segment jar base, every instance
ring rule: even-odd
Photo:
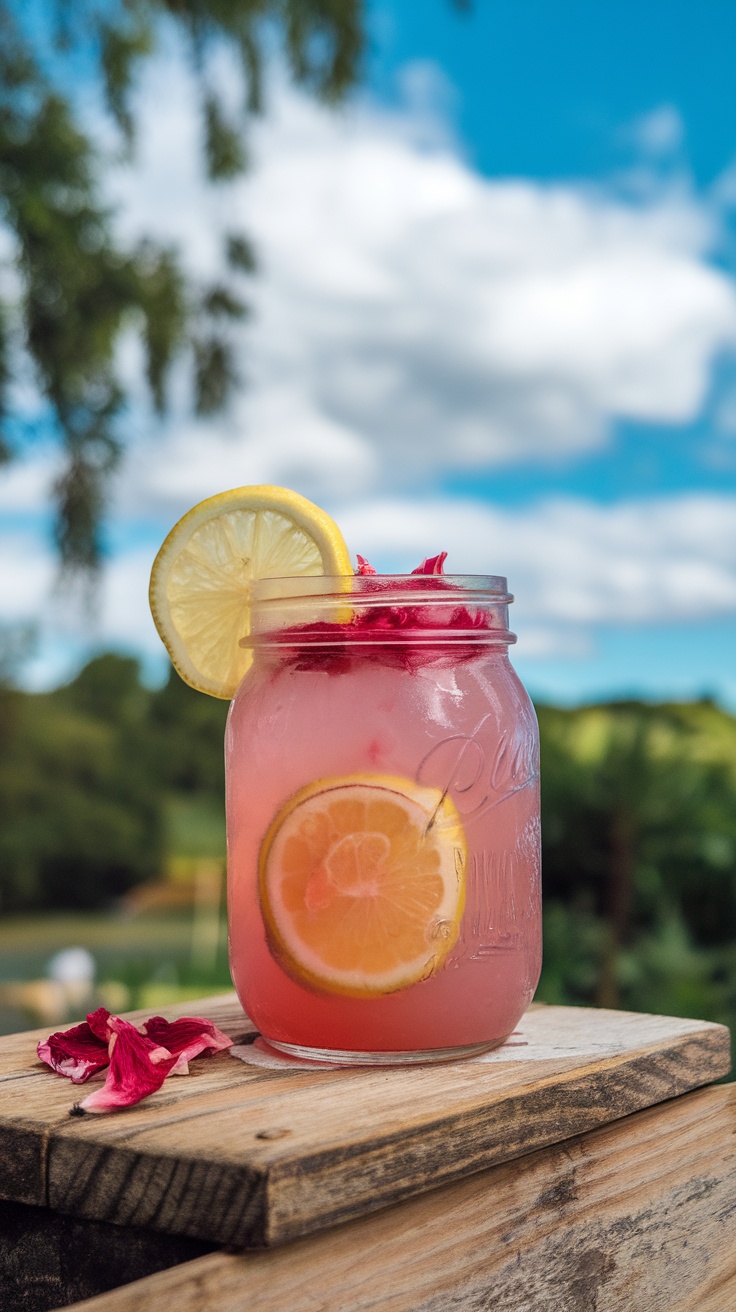
[[[441,1063],[469,1059],[493,1050],[503,1045],[508,1039],[508,1034],[493,1041],[462,1046],[424,1050],[382,1051],[338,1050],[290,1044],[264,1037],[268,1046],[287,1055],[306,1061],[343,1066],[399,1066],[415,1064]]]

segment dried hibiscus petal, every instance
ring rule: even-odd
[[[72,1114],[80,1115],[86,1112],[105,1112],[134,1105],[159,1088],[169,1074],[188,1074],[188,1061],[202,1053],[210,1054],[230,1047],[233,1041],[211,1021],[201,1017],[185,1017],[171,1023],[161,1016],[154,1016],[137,1027],[101,1007],[87,1016],[86,1021],[63,1032],[57,1032],[39,1044],[37,1050],[39,1057],[57,1073],[79,1084],[108,1067],[104,1085],[96,1089],[72,1109]]]
[[[412,575],[432,575],[439,576],[444,574],[444,563],[448,553],[444,551],[433,557],[425,558],[421,565],[416,568],[412,571]]]
[[[93,1033],[107,1045],[109,1038],[109,1032],[108,1023],[110,1019],[110,1013],[105,1007],[99,1007],[96,1011],[87,1015],[86,1019],[89,1026]]]
[[[432,557],[426,558],[418,567],[410,572],[414,575],[437,576],[444,576],[444,564],[448,553],[444,551]],[[363,556],[357,554],[358,567],[355,572],[359,576],[377,576],[377,571]]]
[[[100,1113],[135,1105],[151,1093],[159,1089],[177,1061],[177,1057],[167,1049],[140,1033],[134,1025],[120,1018],[111,1016],[106,1023],[110,1032],[108,1073],[104,1085],[91,1093],[72,1109],[72,1114],[79,1115],[89,1112]]]
[[[233,1041],[215,1026],[213,1022],[201,1017],[183,1018],[170,1022],[160,1016],[154,1016],[140,1025],[141,1032],[154,1042],[164,1047],[177,1058],[176,1062],[170,1073],[175,1074],[187,1074],[188,1062],[201,1053],[211,1053],[223,1050],[231,1046]]]
[[[46,1040],[38,1044],[37,1051],[39,1058],[53,1069],[57,1074],[70,1078],[73,1083],[81,1084],[108,1065],[109,1060],[108,1043],[97,1035],[87,1020],[64,1032],[54,1033]]]

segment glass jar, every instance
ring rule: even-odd
[[[438,1060],[477,1053],[500,1044],[514,1031],[536,988],[541,966],[541,931],[538,734],[534,707],[509,661],[507,580],[499,577],[410,575],[264,580],[254,586],[250,645],[254,659],[232,702],[226,736],[230,957],[233,981],[245,1009],[270,1045],[294,1055],[346,1064]]]

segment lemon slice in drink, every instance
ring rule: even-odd
[[[260,900],[270,948],[285,970],[298,981],[323,992],[359,997],[375,997],[405,988],[429,976],[441,966],[457,940],[465,901],[466,842],[461,822],[453,802],[438,789],[420,786],[408,779],[367,773],[315,781],[290,798],[278,812],[262,842],[259,873]]]
[[[293,576],[348,575],[353,572],[347,547],[336,524],[325,512],[297,493],[274,485],[246,486],[219,494],[196,505],[172,529],[159,551],[152,569],[149,597],[154,622],[178,673],[192,687],[223,699],[231,699],[252,660],[252,652],[239,646],[239,640],[250,632],[250,590],[254,580]]]

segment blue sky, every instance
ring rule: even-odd
[[[420,6],[409,3],[373,3],[370,84],[376,95],[390,103],[407,62],[424,59],[442,69],[448,80],[447,105],[462,148],[482,174],[554,181],[567,179],[626,184],[625,174],[636,165],[637,124],[660,111],[664,138],[657,163],[661,171],[686,175],[699,192],[714,188],[736,158],[736,86],[732,57],[736,44],[736,8],[726,0],[716,0],[705,8],[690,0],[649,0],[645,5],[629,0],[566,0],[562,5],[543,0],[482,0],[461,16],[444,0],[428,0]],[[451,494],[475,491],[502,505],[523,505],[553,490],[608,503],[624,497],[736,488],[736,442],[725,448],[712,440],[711,416],[701,413],[695,422],[677,425],[618,422],[606,448],[574,460],[513,464],[468,478],[450,476],[444,484]],[[623,629],[612,623],[598,627],[596,658],[522,665],[528,681],[541,692],[566,697],[633,693],[685,696],[712,692],[736,700],[736,623],[725,617],[705,625],[662,625]],[[732,274],[736,249],[733,231],[712,258]],[[732,361],[718,361],[713,372],[714,394],[732,374]]]
[[[647,0],[646,5],[626,0],[567,0],[559,5],[546,0],[483,0],[461,15],[447,0],[427,0],[421,5],[402,2],[371,5],[370,85],[376,96],[390,103],[401,83],[402,70],[413,61],[428,60],[448,77],[447,108],[461,147],[477,169],[488,177],[525,177],[551,182],[566,179],[626,188],[626,174],[640,162],[637,125],[658,113],[671,116],[671,141],[664,140],[656,163],[660,172],[686,176],[697,191],[707,193],[736,161],[736,82],[732,60],[736,46],[736,8],[726,0],[711,0],[706,9],[691,0]],[[625,495],[698,488],[736,488],[736,446],[714,458],[708,414],[687,425],[617,423],[615,442],[590,457],[563,464],[552,459],[531,470],[526,464],[486,473],[483,491],[501,501],[519,503],[554,487],[608,501]],[[732,274],[736,269],[736,228],[710,256]],[[720,361],[720,374],[732,377],[733,362]],[[460,478],[447,483],[452,490],[467,490]]]
[[[56,597],[45,498],[59,464],[29,377],[17,381],[18,409],[42,434],[21,462],[0,477],[0,619],[37,625],[37,647],[24,675],[32,687],[67,678],[90,651],[113,645],[140,654],[153,678],[163,669],[160,647],[145,610],[146,578],[157,545],[176,518],[202,496],[239,483],[269,481],[296,487],[335,514],[352,548],[385,570],[409,568],[426,554],[448,547],[451,569],[507,574],[516,597],[517,667],[537,697],[566,702],[623,696],[714,697],[736,708],[736,93],[732,69],[736,10],[722,0],[710,0],[705,23],[695,2],[480,0],[463,16],[446,0],[373,0],[365,86],[336,115],[314,105],[273,66],[267,118],[252,133],[253,170],[247,179],[213,193],[202,184],[194,89],[181,54],[169,40],[137,90],[141,140],[134,164],[111,166],[106,184],[124,242],[149,232],[177,244],[194,277],[220,274],[221,235],[237,222],[253,235],[260,258],[260,277],[246,291],[255,312],[237,340],[250,384],[218,421],[192,421],[186,361],[173,378],[171,417],[161,426],[151,412],[142,382],[140,346],[131,332],[121,347],[120,366],[133,395],[123,434],[128,451],[111,506],[108,567],[96,626]],[[238,94],[235,66],[223,56],[210,70],[227,96]],[[111,133],[92,95],[83,110],[104,142]]]
[[[478,0],[462,18],[447,0],[397,0],[390,4],[375,2],[370,7],[372,30],[371,85],[382,99],[395,95],[395,73],[409,62],[426,58],[442,67],[454,88],[457,128],[467,151],[483,173],[543,178],[594,177],[619,167],[626,160],[624,125],[662,105],[676,106],[686,126],[688,159],[700,187],[712,183],[733,159],[736,107],[733,71],[736,13],[730,0],[646,0],[645,5],[632,0]]]

